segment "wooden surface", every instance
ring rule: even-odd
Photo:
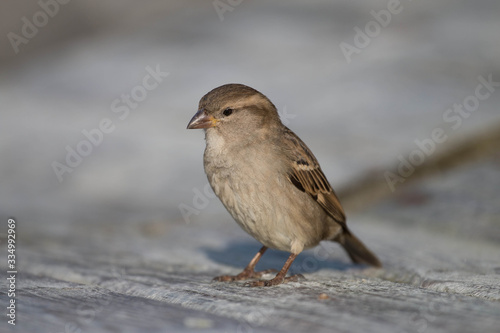
[[[430,178],[405,188],[400,198],[389,199],[365,211],[351,216],[351,226],[381,258],[385,268],[379,270],[352,265],[337,244],[328,243],[300,255],[292,267],[292,272],[306,275],[306,281],[268,288],[249,288],[240,283],[214,283],[210,280],[216,275],[239,272],[259,247],[227,217],[174,226],[166,230],[161,228],[162,221],[143,224],[142,229],[156,229],[161,231],[146,234],[133,223],[111,224],[101,221],[77,231],[74,238],[39,238],[20,227],[18,321],[16,328],[1,324],[4,332],[60,332],[81,330],[87,332],[286,332],[292,331],[343,332],[364,331],[397,332],[497,332],[500,322],[500,268],[498,234],[498,202],[494,200],[475,200],[476,195],[467,185],[472,177],[483,196],[492,198],[497,195],[500,176],[499,154],[493,158],[448,172],[438,178]],[[287,253],[269,251],[258,265],[260,269],[279,268],[286,259]],[[439,196],[451,194],[447,187],[451,179],[455,187],[446,204],[449,209],[443,214]],[[423,193],[430,198],[425,201],[401,201]],[[476,210],[460,203],[472,200],[479,206]],[[2,291],[7,286],[2,278]]]

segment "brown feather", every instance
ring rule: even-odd
[[[293,132],[286,128],[284,135],[288,142],[293,161],[292,165],[292,169],[289,175],[290,181],[300,190],[307,193],[337,222],[345,229],[347,229],[345,221],[345,214],[339,200],[331,186],[327,180],[312,152],[307,147]]]

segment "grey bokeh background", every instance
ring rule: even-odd
[[[500,157],[498,149],[500,120],[498,87],[456,126],[445,118],[450,109],[476,94],[480,77],[500,82],[500,3],[496,0],[452,0],[430,1],[402,0],[386,26],[370,33],[373,37],[347,60],[340,45],[355,45],[359,29],[377,26],[372,12],[381,13],[396,1],[194,1],[94,1],[73,0],[55,7],[55,1],[3,1],[0,5],[0,221],[14,215],[17,221],[18,299],[19,326],[0,323],[0,331],[22,332],[171,332],[292,332],[370,332],[496,332],[500,319],[499,208]],[[325,243],[298,256],[290,271],[304,274],[308,280],[268,289],[248,289],[239,284],[209,283],[214,275],[237,274],[260,246],[240,229],[218,201],[205,191],[207,181],[202,169],[203,132],[184,129],[196,110],[198,101],[210,89],[228,82],[246,83],[266,94],[277,106],[284,122],[309,145],[346,207],[350,227],[380,258],[385,268],[375,271],[352,264],[335,243]],[[385,171],[397,172],[398,164],[419,149],[415,141],[428,141],[439,128],[447,139],[425,156],[425,164],[392,191],[384,179]],[[66,164],[67,149],[76,149],[87,140],[83,132],[95,130],[107,118],[113,127],[81,162],[59,180],[51,165]],[[143,89],[143,80],[155,69],[168,75],[123,117],[121,99]],[[269,250],[257,269],[280,268],[288,254]],[[6,300],[6,260],[0,260],[0,304]],[[5,222],[0,229],[0,256],[6,259]],[[13,34],[26,39],[18,46],[12,44]],[[34,20],[41,20],[36,32],[28,29]],[[227,9],[220,16],[213,3]]]
[[[219,16],[212,2],[200,1],[74,1],[59,6],[58,10],[27,44],[19,44],[17,54],[7,33],[22,35],[23,17],[31,21],[43,9],[35,2],[4,2],[0,12],[2,24],[0,87],[2,118],[0,125],[1,178],[0,211],[3,216],[13,215],[39,232],[71,233],[74,225],[109,220],[161,220],[168,224],[185,223],[177,206],[182,203],[192,206],[193,189],[202,189],[206,182],[202,169],[203,133],[185,130],[185,126],[196,109],[199,98],[213,87],[230,82],[240,82],[256,88],[272,99],[280,111],[290,115],[287,124],[310,145],[336,189],[348,186],[350,182],[370,172],[380,174],[398,164],[397,156],[417,148],[413,140],[429,138],[434,128],[443,126],[450,139],[437,147],[439,151],[500,120],[498,109],[499,94],[492,94],[456,131],[443,122],[443,112],[474,92],[479,75],[499,77],[500,36],[499,5],[497,1],[439,1],[433,2],[401,1],[398,14],[348,63],[340,48],[342,42],[354,45],[355,27],[362,28],[374,18],[369,11],[387,10],[387,1],[354,2],[350,1],[275,2],[244,1]],[[116,128],[70,173],[65,173],[60,183],[50,163],[64,163],[67,145],[74,149],[85,137],[81,130],[93,130],[103,118],[110,118]],[[170,73],[123,121],[112,110],[112,102],[142,83],[148,66]],[[204,213],[222,209],[216,200],[212,200]]]

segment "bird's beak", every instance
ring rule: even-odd
[[[187,129],[203,129],[213,127],[215,127],[219,121],[212,116],[208,115],[204,109],[200,109],[192,118],[189,123],[187,127]]]

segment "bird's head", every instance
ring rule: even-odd
[[[250,133],[266,126],[271,126],[274,124],[281,124],[276,108],[268,98],[253,88],[240,84],[226,84],[214,89],[201,98],[197,112],[190,121],[187,127],[189,129],[214,129],[223,134],[227,132],[235,133]]]

